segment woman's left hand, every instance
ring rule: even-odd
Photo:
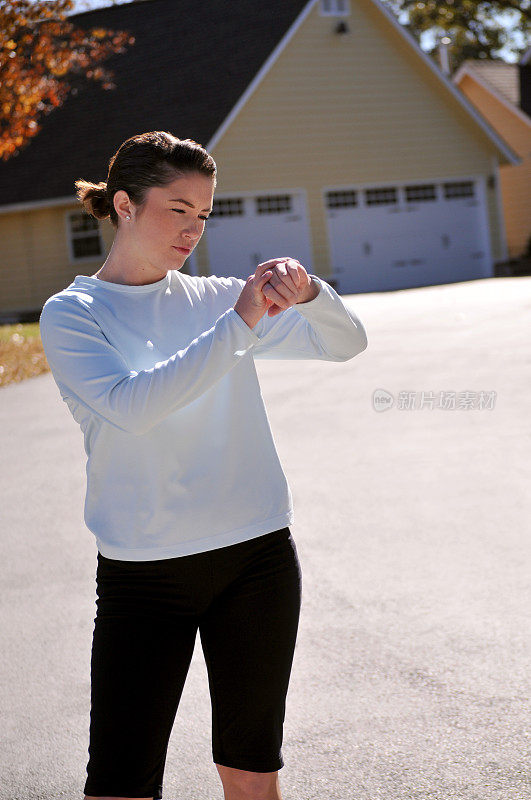
[[[273,270],[273,274],[268,281],[262,288],[262,292],[271,304],[268,310],[268,315],[273,316],[298,303],[307,302],[317,296],[320,288],[315,285],[305,269],[296,259],[286,258],[276,264]]]

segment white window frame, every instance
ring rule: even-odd
[[[83,210],[71,209],[65,212],[65,221],[66,237],[68,248],[70,263],[80,263],[96,261],[106,254],[105,244],[101,232],[101,227],[98,220],[94,219],[97,226],[90,232],[92,237],[96,232],[98,234],[100,249],[100,254],[96,254],[87,256],[75,256],[73,241],[76,238],[83,238],[84,232],[77,234],[72,231],[71,221],[72,217],[82,214],[87,214]]]
[[[319,12],[321,16],[337,16],[341,17],[350,15],[350,4],[349,0],[320,0],[319,5]],[[328,10],[325,7],[325,3],[330,6]]]
[[[326,185],[321,188],[321,196],[322,208],[325,214],[338,209],[326,205],[326,193],[332,191],[358,191],[358,208],[378,207],[378,204],[367,206],[364,193],[366,189],[394,187],[398,188],[398,197],[399,203],[405,202],[411,205],[420,201],[407,201],[405,187],[417,183],[435,184],[437,200],[444,199],[443,184],[448,183],[463,183],[471,182],[475,184],[474,197],[456,199],[469,199],[482,202],[485,210],[488,210],[488,199],[486,189],[486,175],[479,173],[452,176],[442,175],[424,178],[413,177],[408,180],[396,180],[378,181],[367,183],[357,183]],[[451,202],[450,198],[445,202]]]

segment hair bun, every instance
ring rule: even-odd
[[[82,204],[86,212],[98,219],[104,219],[110,217],[111,205],[107,191],[107,183],[102,181],[97,184],[80,179],[75,181],[76,191],[77,198]]]

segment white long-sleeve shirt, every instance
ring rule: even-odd
[[[310,302],[298,304],[271,318],[267,314],[251,329],[233,308],[246,281],[233,277],[196,277],[171,269],[162,280],[146,285],[117,285],[92,276],[78,275],[69,286],[46,300],[40,318],[40,332],[47,360],[62,397],[84,434],[87,481],[84,518],[103,556],[113,559],[137,561],[173,558],[235,544],[292,524],[294,518],[291,492],[276,451],[254,363],[254,358],[349,360],[367,347],[364,325],[329,284],[312,274],[320,293]]]

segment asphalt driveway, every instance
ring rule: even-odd
[[[284,800],[526,800],[531,797],[530,643],[531,623],[530,467],[531,277],[508,277],[393,292],[346,296],[368,329],[368,350],[349,362],[256,361],[277,447],[294,496],[295,522],[291,527],[303,571],[303,606],[286,712],[281,783]],[[96,545],[83,520],[85,455],[81,435],[49,373],[0,390],[2,485],[0,512],[1,553],[0,800],[82,800],[87,757],[90,690],[90,652],[95,606]],[[199,638],[169,745],[164,786],[164,800],[221,800],[223,793],[210,751],[210,704],[206,671]]]

